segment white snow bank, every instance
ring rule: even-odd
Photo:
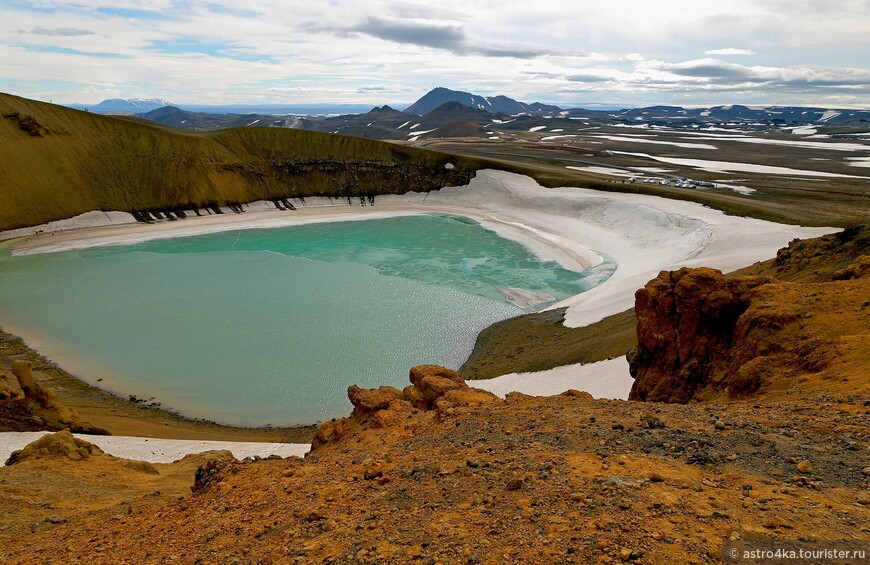
[[[53,232],[80,228],[104,226],[122,224],[128,224],[135,221],[131,214],[124,212],[112,211],[108,212],[92,211],[68,219],[51,222],[36,226],[12,230],[0,231],[0,241],[45,232]]]
[[[470,386],[486,390],[503,398],[508,392],[517,391],[534,396],[547,396],[556,395],[570,389],[589,392],[594,398],[627,399],[633,382],[628,370],[628,362],[624,357],[594,363],[569,365],[532,373],[512,373],[491,379],[467,381]]]
[[[187,455],[214,450],[228,450],[238,459],[255,456],[266,457],[270,455],[278,455],[282,457],[297,456],[302,457],[310,448],[310,444],[268,443],[262,442],[237,442],[194,440],[180,440],[118,436],[109,436],[72,434],[76,437],[96,445],[106,453],[120,458],[147,461],[154,463],[167,463],[179,460]],[[0,461],[6,461],[11,453],[51,432],[0,432]]]

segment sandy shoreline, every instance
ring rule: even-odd
[[[695,203],[634,194],[606,193],[586,189],[572,188],[544,189],[530,178],[504,172],[481,170],[467,187],[449,187],[433,193],[379,196],[373,207],[348,206],[345,202],[311,197],[296,211],[278,211],[267,202],[252,203],[244,214],[229,213],[148,224],[120,222],[132,221],[132,216],[121,213],[89,213],[66,222],[75,229],[16,238],[8,243],[13,254],[43,253],[100,246],[130,244],[148,240],[179,237],[231,230],[289,226],[325,222],[359,220],[426,213],[441,213],[468,217],[506,238],[523,244],[541,259],[557,261],[568,269],[578,271],[602,263],[602,253],[614,258],[619,266],[609,280],[591,290],[549,307],[568,307],[564,325],[571,327],[585,326],[632,307],[635,291],[663,270],[702,265],[730,271],[774,256],[777,250],[795,238],[814,237],[839,230],[832,228],[806,228],[731,216]],[[558,368],[559,377],[552,380],[554,387],[588,389],[591,366]],[[508,375],[497,383],[531,394],[541,394],[539,382],[554,377],[535,374]],[[627,364],[609,364],[605,373],[624,385],[627,374]],[[486,388],[484,380],[469,384]]]

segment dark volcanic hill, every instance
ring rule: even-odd
[[[471,108],[463,105],[457,102],[448,102],[425,114],[420,121],[423,127],[429,129],[433,127],[441,127],[456,122],[472,122],[481,125],[491,123],[494,117],[493,114],[483,110]]]
[[[256,114],[217,114],[186,111],[174,106],[166,106],[138,116],[146,120],[182,129],[201,131],[239,127],[255,126],[262,127],[293,127],[300,119],[291,117]]]
[[[302,120],[297,127],[343,134],[373,139],[404,139],[404,133],[398,130],[400,126],[416,118],[416,116],[396,110],[387,105],[383,105],[363,114],[351,114],[322,119],[317,119],[309,117]]]
[[[465,92],[456,91],[441,87],[436,87],[407,108],[404,112],[423,116],[448,102],[457,102],[465,106],[485,111],[494,115],[499,113],[514,115],[522,113],[535,114],[560,112],[560,108],[538,103],[526,104],[505,96],[485,97]]]

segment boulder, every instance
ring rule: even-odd
[[[592,399],[594,398],[589,392],[583,391],[579,391],[575,389],[568,389],[560,394],[560,396],[588,399]]]
[[[409,374],[410,383],[419,386],[422,379],[428,377],[437,377],[447,379],[459,384],[465,385],[465,381],[458,372],[438,365],[419,365],[411,368]]]
[[[403,389],[403,398],[413,406],[419,409],[425,409],[426,405],[421,390],[415,385],[409,385]]]
[[[28,395],[28,396],[35,397],[39,391],[35,382],[32,373],[32,365],[30,361],[20,359],[12,360],[11,367],[12,372],[16,377],[20,386]]]
[[[18,380],[14,374],[3,371],[0,371],[0,404],[24,399],[25,394],[20,385]]]
[[[403,399],[403,392],[391,386],[382,386],[376,389],[363,389],[355,385],[351,385],[348,389],[347,393],[350,401],[354,407],[354,414],[363,415],[388,408],[392,401]]]
[[[312,450],[316,449],[322,446],[339,440],[353,428],[353,420],[349,418],[342,418],[325,422],[318,427],[315,433],[315,436],[312,441]]]
[[[463,382],[459,383],[451,379],[437,376],[425,376],[416,385],[420,389],[427,408],[431,408],[437,400],[449,391],[466,388],[469,387]]]
[[[847,280],[858,279],[870,274],[870,255],[862,255],[844,269],[834,272],[833,277],[834,280]]]
[[[441,416],[452,414],[454,408],[465,406],[477,406],[500,401],[499,397],[488,391],[474,388],[461,388],[449,390],[434,402],[433,407]]]
[[[63,430],[53,434],[48,434],[29,444],[20,450],[14,451],[6,462],[6,465],[14,465],[30,460],[58,460],[85,461],[96,455],[100,455],[104,453],[100,448],[93,444],[77,438],[68,430]]]

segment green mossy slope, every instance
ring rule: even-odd
[[[270,128],[243,128],[206,132],[187,132],[132,120],[89,113],[0,93],[0,230],[18,228],[66,218],[92,210],[115,210],[128,211],[201,207],[276,198],[318,195],[344,197],[433,190],[444,186],[466,184],[481,164],[476,160],[358,138],[297,130]],[[444,168],[449,161],[455,168]]]

